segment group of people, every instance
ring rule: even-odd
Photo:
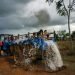
[[[63,63],[60,52],[59,51],[58,47],[55,41],[53,40],[55,39],[51,39],[49,36],[49,32],[48,34],[47,30],[42,31],[44,30],[40,30],[39,32],[35,33],[34,32],[32,37],[28,37],[28,39],[23,41],[23,44],[30,44],[35,48],[39,48],[37,49],[42,51],[42,56],[44,57],[41,59],[46,61],[46,63],[45,63],[47,67],[54,71],[57,71],[55,70],[59,69],[63,67]],[[45,54],[45,58],[44,56]]]
[[[12,38],[8,37],[5,37],[4,40],[1,40],[0,38],[0,55],[6,56],[11,54],[10,50],[10,46],[13,45],[13,41]]]
[[[34,38],[39,36],[41,34],[37,33],[33,33],[33,34],[34,35],[30,36],[29,32],[28,34],[26,34],[24,38],[19,38],[21,37],[17,36],[14,38],[14,36],[9,37],[8,35],[8,37],[4,37],[4,39],[2,41],[0,36],[0,51],[1,52],[1,51],[4,52],[5,55],[10,55],[11,54],[10,47],[11,46],[15,44],[25,44],[29,42],[29,44],[31,40],[32,42]],[[40,30],[42,36],[43,33],[42,30]],[[40,45],[40,43],[38,41],[40,40],[35,41],[38,42],[38,45]],[[45,31],[46,33],[46,30]],[[33,42],[32,43],[33,45]],[[1,54],[1,53],[0,53],[0,54]]]
[[[18,37],[14,39],[13,37],[9,38],[4,38],[4,40],[2,41],[0,41],[0,46],[1,50],[2,50],[8,55],[12,54],[11,53],[10,48],[11,45],[18,44],[23,45],[27,44],[31,44],[34,48],[37,48],[42,51],[42,55],[44,55],[42,56],[47,55],[43,58],[46,62],[46,64],[50,69],[54,70],[58,70],[57,69],[62,67],[63,66],[63,62],[58,48],[56,42],[55,44],[54,39],[52,40],[49,36],[49,32],[48,34],[47,30],[45,30],[43,31],[42,29],[36,33],[34,32],[32,36],[29,35],[31,34],[26,35],[24,38],[20,38]]]

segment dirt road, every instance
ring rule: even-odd
[[[26,71],[22,68],[18,68],[20,67],[15,68],[11,67],[14,66],[8,62],[8,57],[0,57],[0,75],[75,75],[75,67],[74,69],[75,63],[71,63],[71,62],[67,64],[70,66],[66,67],[68,68],[61,71],[53,73],[49,73],[44,71],[39,70],[41,71]]]

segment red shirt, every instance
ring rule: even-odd
[[[4,45],[3,44],[2,40],[1,42],[0,40],[0,46]]]

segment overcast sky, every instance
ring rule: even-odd
[[[45,2],[45,0],[0,0],[0,33],[8,33],[19,34],[17,33],[23,34],[29,32],[34,32],[39,30],[40,29],[48,29],[46,30],[51,31],[56,30],[54,31],[60,30],[64,30],[64,29],[68,30],[67,23],[67,19],[66,15],[65,17],[59,16],[59,14],[57,14],[55,6],[55,3],[52,3],[49,7],[48,3]],[[75,12],[74,10],[71,14],[71,31],[74,31],[75,29]],[[68,4],[68,2],[64,2],[67,4]]]

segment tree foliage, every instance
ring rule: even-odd
[[[75,39],[75,31],[73,31],[71,35],[72,39]]]
[[[59,0],[61,1],[56,2],[56,5],[57,13],[59,13],[59,15],[63,16],[67,15],[67,11],[66,13],[65,8],[63,1],[64,0]]]
[[[64,16],[68,15],[68,12],[65,6],[64,1],[65,0],[60,0],[56,2],[56,6],[57,12],[59,15]],[[50,2],[48,1],[52,2],[55,0],[46,0],[46,2]]]

